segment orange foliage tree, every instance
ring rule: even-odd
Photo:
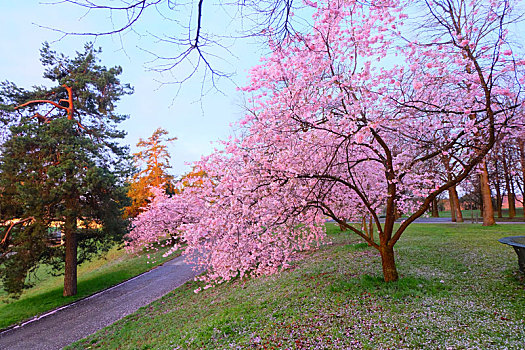
[[[176,137],[171,138],[167,137],[169,131],[159,128],[146,140],[140,139],[136,146],[142,150],[133,154],[136,165],[139,170],[144,163],[146,167],[138,171],[131,180],[128,195],[132,199],[132,203],[129,207],[125,207],[125,217],[134,217],[140,213],[146,206],[152,196],[151,187],[163,187],[167,193],[174,193],[174,177],[166,171],[172,167],[169,162],[170,156],[167,147],[168,143],[176,140]]]

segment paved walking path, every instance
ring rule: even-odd
[[[0,333],[0,349],[20,350],[60,349],[101,329],[134,312],[139,308],[148,304],[161,297],[194,277],[198,273],[192,270],[192,266],[185,263],[182,257],[178,257],[148,272],[116,286],[41,317],[27,322],[21,326]]]

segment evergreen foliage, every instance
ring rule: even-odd
[[[56,53],[45,43],[41,51],[41,62],[45,68],[44,77],[52,82],[52,87],[34,87],[28,91],[8,82],[2,83],[0,93],[3,125],[9,125],[9,135],[0,148],[0,207],[0,278],[6,291],[16,297],[28,284],[28,273],[42,263],[50,263],[58,270],[65,270],[64,295],[76,295],[76,264],[107,250],[122,239],[127,230],[127,223],[122,217],[122,208],[128,203],[124,181],[129,172],[129,150],[116,142],[126,134],[116,126],[127,117],[115,113],[115,104],[123,95],[133,93],[129,84],[121,84],[118,78],[122,71],[120,67],[107,68],[98,64],[97,56],[101,51],[88,44],[73,59]],[[65,245],[60,245],[52,240],[50,234],[56,224],[64,235]],[[22,220],[26,222],[13,225]]]

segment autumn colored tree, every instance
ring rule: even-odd
[[[127,229],[127,222],[122,219],[122,210],[127,201],[123,181],[128,174],[128,150],[116,142],[126,134],[115,127],[127,117],[115,114],[115,104],[123,95],[132,93],[130,85],[120,83],[118,76],[122,71],[120,67],[107,68],[100,65],[97,55],[101,52],[88,43],[73,59],[57,53],[44,43],[41,53],[41,62],[45,68],[44,77],[50,80],[52,87],[35,87],[31,90],[26,90],[8,82],[3,83],[0,95],[4,121],[11,126],[8,138],[1,146],[0,169],[1,207],[0,216],[0,274],[5,290],[17,296],[25,286],[27,274],[41,263],[49,263],[64,270],[64,296],[76,295],[77,289],[77,264],[109,248],[121,240]],[[48,232],[53,222],[59,222],[64,238],[64,246],[51,246]]]
[[[492,1],[489,7],[482,1],[446,1],[425,3],[427,14],[424,29],[405,28],[402,22],[409,18],[400,2],[384,0],[365,4],[357,1],[304,2],[315,12],[313,29],[308,33],[298,34],[283,43],[270,41],[271,54],[250,72],[251,83],[242,90],[251,95],[249,113],[238,123],[243,137],[225,142],[223,149],[201,160],[198,164],[214,182],[185,190],[182,195],[163,203],[165,210],[189,204],[197,213],[193,221],[178,225],[187,244],[186,254],[197,259],[209,271],[204,278],[214,284],[240,276],[275,273],[290,263],[296,251],[316,246],[323,236],[326,216],[356,234],[380,252],[385,282],[398,280],[394,247],[409,225],[426,212],[438,195],[459,184],[481,164],[493,146],[500,132],[521,116],[510,112],[522,105],[521,95],[524,78],[520,70],[525,63],[507,44],[505,26],[512,21],[512,2]],[[373,218],[375,237],[345,221],[369,216]],[[444,180],[434,169],[442,166],[442,157],[458,160],[459,166],[451,167],[449,175]],[[394,224],[400,212],[408,216],[399,225]],[[382,212],[386,215],[384,222],[378,218]]]
[[[140,170],[134,175],[129,187],[128,196],[132,199],[132,204],[124,210],[127,217],[134,217],[146,207],[153,195],[151,188],[157,188],[162,187],[166,193],[173,193],[174,189],[173,176],[166,171],[171,168],[169,163],[170,157],[167,147],[168,143],[176,140],[176,137],[171,138],[167,137],[168,132],[162,128],[158,128],[147,140],[140,139],[136,146],[142,150],[133,154],[136,166],[140,168],[144,164],[146,165],[145,169]]]

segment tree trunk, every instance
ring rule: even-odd
[[[502,200],[501,187],[499,175],[499,166],[498,157],[497,154],[494,158],[494,167],[495,171],[494,180],[494,185],[496,192],[496,206],[498,218],[502,218],[503,217],[502,212]]]
[[[456,209],[455,207],[456,203],[454,199],[453,187],[449,187],[451,188],[448,188],[449,200],[451,219],[452,222],[456,222]],[[448,182],[452,181],[452,173],[450,163],[450,158],[445,156],[442,160],[444,164],[447,175]],[[457,192],[456,195],[457,197]]]
[[[365,215],[362,216],[362,221],[361,225],[362,229],[367,237],[369,237],[368,227],[367,226],[367,220]]]
[[[399,277],[396,267],[393,248],[386,245],[381,245],[379,250],[381,255],[383,273],[385,282],[390,282],[397,281]]]
[[[518,144],[520,148],[520,156],[521,170],[523,178],[523,185],[522,190],[523,190],[521,194],[522,196],[521,200],[523,201],[523,217],[525,217],[525,140],[523,139],[518,139]]]
[[[373,242],[374,240],[374,230],[373,221],[373,217],[374,216],[370,215],[369,220],[369,228],[370,238]],[[370,246],[372,245],[370,244],[369,244]]]
[[[482,217],[483,215],[483,226],[490,226],[495,225],[494,212],[492,203],[491,194],[490,188],[488,180],[488,174],[487,165],[484,159],[480,164],[481,171],[480,176],[480,185],[482,198],[483,208]]]
[[[481,215],[482,215],[484,209],[483,208],[483,196],[482,191],[481,180],[480,176],[478,176],[479,182],[478,180],[477,190],[479,194],[480,201],[479,202],[479,207]]]
[[[77,238],[76,233],[77,229],[76,224],[76,217],[66,217],[64,228],[65,236],[65,264],[64,285],[63,296],[71,296],[76,295],[77,291]]]
[[[346,230],[346,229],[343,224],[339,224],[340,231],[342,232]],[[342,218],[342,220],[341,218],[342,222],[346,223],[347,222],[346,219]]]
[[[498,185],[496,188],[496,207],[498,219],[503,217],[502,212],[502,201],[501,190]]]
[[[515,195],[512,191],[512,189],[511,188],[511,192],[508,193],[509,215],[509,218],[514,218],[516,215]]]
[[[450,207],[451,219],[452,222],[456,222],[456,211],[453,198],[452,189],[453,188],[449,188],[448,190],[449,194],[449,203]]]
[[[514,195],[513,191],[511,187],[511,176],[509,172],[508,163],[507,164],[506,154],[503,154],[501,158],[502,160],[504,172],[505,186],[505,187],[507,194],[507,198],[509,213],[509,218],[514,218],[516,215],[516,213]]]
[[[512,203],[513,213],[513,217],[515,217],[517,213],[516,206],[516,191],[514,183],[514,177],[511,172],[510,176],[511,182],[510,181],[510,186],[512,197]],[[509,210],[510,212],[510,209]]]
[[[432,202],[432,212],[431,216],[436,218],[439,217],[438,202],[436,198],[434,198]]]
[[[452,194],[452,200],[454,204],[455,214],[456,222],[463,222],[463,218],[460,205],[458,196],[456,188],[456,186],[452,186],[450,190],[452,191],[450,191]]]

